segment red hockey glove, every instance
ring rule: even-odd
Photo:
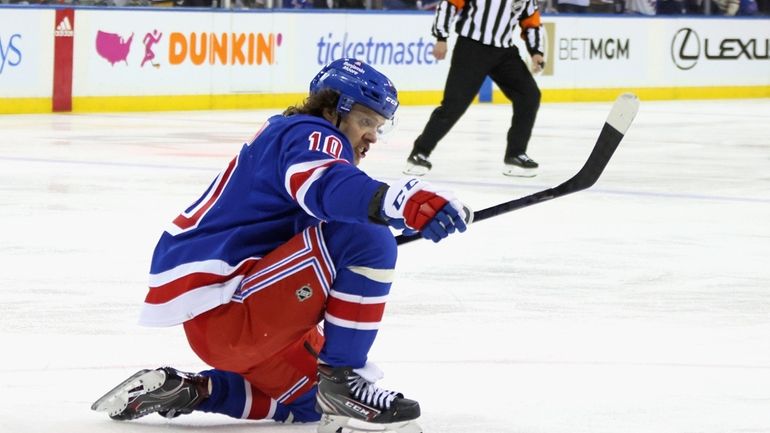
[[[458,200],[449,191],[436,191],[426,182],[413,178],[405,178],[390,185],[385,195],[382,206],[382,214],[388,224],[398,229],[409,229],[419,231],[422,237],[437,242],[456,231],[463,232],[467,229],[466,221],[469,221],[472,214],[469,209]]]

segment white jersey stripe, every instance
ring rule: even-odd
[[[347,161],[338,159],[324,159],[296,164],[290,167],[285,175],[284,184],[286,190],[290,196],[294,198],[303,210],[308,214],[316,218],[320,219],[310,211],[304,200],[307,192],[312,185],[326,170],[331,163],[339,162],[343,162],[347,163]],[[292,181],[295,176],[304,176],[308,177],[299,185],[292,185]]]
[[[288,390],[277,399],[276,399],[278,403],[282,403],[289,398],[298,390],[308,382],[308,378],[304,376]]]
[[[381,283],[392,283],[394,275],[394,269],[376,269],[368,267],[360,266],[349,266],[348,269],[353,272],[357,274],[361,275],[373,281]]]
[[[466,37],[487,45],[506,48],[514,46],[518,39],[517,28],[521,22],[525,23],[529,17],[539,13],[535,0],[465,0],[465,7],[460,11],[446,0],[441,0],[438,5],[434,17],[432,32],[433,36],[442,39],[448,39],[453,21],[459,36]],[[544,45],[541,40],[542,27],[532,23],[526,23],[531,27],[526,30],[538,33],[527,41],[527,50],[544,53]]]
[[[325,293],[328,293],[330,289],[329,285],[320,268],[319,262],[314,258],[309,258],[297,264],[264,280],[250,286],[243,284],[244,290],[231,298],[241,302],[251,295],[270,286],[276,282],[286,278],[290,275],[301,271],[308,267],[313,270]]]
[[[327,312],[325,315],[325,320],[334,325],[346,328],[360,330],[375,330],[379,329],[380,322],[355,322],[342,319],[333,316]]]
[[[270,407],[266,416],[265,419],[272,419],[275,414],[275,412],[277,408],[277,402],[276,400],[271,398],[270,403]]]
[[[341,292],[335,290],[331,290],[329,296],[351,303],[358,304],[381,304],[386,303],[388,296],[378,296],[366,297],[358,295],[354,295]]]
[[[245,390],[245,403],[243,412],[241,416],[242,419],[248,419],[251,409],[253,402],[253,400],[250,383],[244,379],[243,381]]]
[[[240,285],[243,276],[239,275],[225,282],[204,286],[182,293],[168,302],[161,304],[150,304],[145,302],[140,313],[139,324],[147,326],[171,326],[180,324],[215,307],[229,302],[235,292]]]
[[[333,260],[330,254],[326,245],[325,240],[323,236],[323,224],[318,226],[316,234],[318,244],[321,250],[321,255],[325,263],[324,264],[326,268],[330,271],[332,282],[336,277],[336,268]],[[307,237],[307,231],[306,234]]]
[[[305,248],[304,248],[266,268],[250,276],[243,281],[242,285],[245,286],[255,279],[259,278],[268,273],[270,273],[282,267],[286,266],[286,264],[306,254],[311,251],[311,248],[307,242],[305,242]]]
[[[226,276],[231,274],[245,263],[249,261],[259,260],[261,257],[251,257],[234,266],[229,265],[227,262],[220,260],[209,260],[185,263],[163,272],[149,275],[149,288],[159,287],[194,273],[201,273]]]

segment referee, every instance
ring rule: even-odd
[[[432,53],[437,60],[445,59],[451,23],[456,16],[455,30],[458,34],[445,87],[441,105],[434,110],[421,135],[416,138],[404,174],[423,175],[433,167],[428,158],[438,143],[449,131],[473,101],[488,74],[514,106],[511,126],[508,130],[503,175],[534,177],[539,165],[526,154],[527,148],[540,103],[541,94],[532,74],[542,71],[544,64],[543,32],[536,0],[441,0],[437,7],[431,34],[438,39]],[[517,23],[532,60],[531,74],[523,60],[513,40],[518,36]]]

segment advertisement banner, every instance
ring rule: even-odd
[[[293,88],[291,84],[282,86],[283,79],[276,81],[274,77],[286,77],[285,73],[275,71],[280,63],[291,63],[290,39],[285,31],[274,31],[274,14],[254,13],[209,13],[193,11],[171,13],[167,11],[138,11],[124,16],[108,10],[79,11],[78,37],[76,41],[79,60],[75,67],[75,94],[82,96],[119,95],[120,89],[131,88],[131,95],[183,94],[223,94],[243,92],[256,93],[270,93]]]
[[[51,10],[27,10],[20,8],[7,8],[0,13],[0,98],[31,98],[50,97],[52,90],[51,82],[53,63],[53,36],[51,28],[55,13]]]
[[[392,79],[407,103],[434,104],[440,101],[456,36],[450,37],[448,58],[438,62],[432,55],[435,39],[430,32],[434,16],[429,12],[401,11],[304,11],[278,12],[258,10],[231,11],[218,9],[122,8],[44,9],[9,7],[0,14],[0,95],[6,99],[5,113],[20,102],[8,98],[52,98],[54,109],[87,111],[120,110],[279,107],[306,96],[309,81],[322,66],[340,57],[356,57],[374,66]],[[535,77],[546,101],[603,100],[618,89],[631,90],[654,99],[765,96],[770,95],[770,19],[744,19],[723,17],[670,19],[632,16],[547,16],[543,17],[546,51],[546,69]],[[516,42],[524,62],[531,61],[522,41]],[[498,91],[492,102],[505,102]]]
[[[119,95],[120,89],[130,87],[132,95],[176,94],[267,93],[303,92],[314,74],[325,64],[342,56],[360,57],[385,72],[405,90],[439,89],[443,87],[442,78],[448,68],[448,61],[437,63],[432,55],[433,39],[429,33],[432,20],[430,13],[399,15],[401,32],[392,32],[392,26],[383,25],[392,14],[283,13],[234,13],[145,11],[117,14],[110,10],[79,10],[76,43],[75,94],[81,96]]]
[[[770,20],[732,20],[724,18],[712,20],[698,20],[694,19],[672,20],[666,22],[666,31],[650,35],[659,39],[666,66],[663,74],[674,78],[678,83],[693,85],[726,85],[730,84],[751,85],[767,85],[770,81]],[[653,77],[658,80],[663,77]]]
[[[359,14],[337,17],[332,26],[320,26],[316,25],[317,17],[306,15],[297,15],[298,25],[305,29],[298,41],[304,54],[299,60],[303,69],[316,70],[335,59],[343,57],[353,57],[358,58],[374,66],[387,75],[401,91],[442,90],[451,59],[451,53],[443,61],[437,61],[432,55],[435,39],[430,32],[434,16],[429,13],[404,13],[402,14]]]
[[[723,17],[704,19],[653,19],[640,17],[600,18],[566,17],[548,17],[544,18],[549,49],[546,54],[547,64],[553,67],[537,78],[541,88],[549,89],[624,87],[737,86],[770,85],[770,20],[745,20]]]
[[[544,24],[547,43],[546,56],[546,70],[536,78],[541,87],[566,88],[582,87],[587,88],[605,87],[608,83],[617,82],[624,86],[634,86],[646,83],[646,68],[650,49],[645,37],[652,22],[643,18],[625,18],[621,20],[601,20],[601,26],[595,20],[578,17],[545,17]],[[523,42],[520,42],[520,52],[526,53]],[[523,57],[529,62],[527,53]]]
[[[75,94],[81,96],[183,94],[237,94],[302,93],[314,73],[331,60],[345,56],[360,58],[386,73],[402,91],[442,91],[451,57],[439,63],[431,54],[435,41],[430,32],[433,16],[429,13],[266,13],[254,11],[231,13],[196,11],[119,11],[91,9],[78,11],[79,24],[76,39]],[[547,48],[547,69],[536,78],[542,89],[590,89],[608,87],[723,86],[769,85],[768,46],[770,31],[767,20],[703,19],[652,19],[644,17],[571,17],[545,16],[544,21]],[[525,62],[530,58],[520,40],[519,47]]]

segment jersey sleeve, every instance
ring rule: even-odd
[[[545,55],[543,31],[539,9],[535,0],[528,0],[519,18],[519,22],[521,30],[521,36],[525,43],[527,50],[530,55],[538,54]]]
[[[432,28],[431,31],[433,36],[437,38],[438,41],[446,41],[449,37],[451,24],[455,15],[462,7],[459,2],[464,2],[464,0],[454,0],[450,1],[446,0],[442,0],[437,5]]]
[[[320,220],[364,223],[369,221],[369,204],[382,183],[371,178],[353,164],[353,149],[348,139],[337,130],[316,122],[308,122],[297,125],[284,135],[283,142],[284,149],[280,162],[280,171],[285,191],[306,213]]]

